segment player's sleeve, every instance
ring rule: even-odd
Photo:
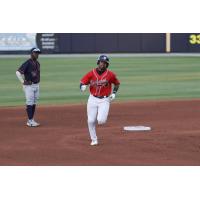
[[[19,80],[22,84],[24,83],[24,79],[22,74],[18,71],[16,71],[16,75]]]
[[[88,85],[90,82],[92,75],[93,72],[91,71],[89,72],[85,75],[84,75],[80,81],[80,83],[84,85]]]
[[[115,74],[116,73],[112,73],[112,77],[111,82],[115,85],[120,85],[120,82]]]
[[[28,67],[29,63],[27,60],[26,62],[21,65],[18,69],[17,71],[18,71],[22,74],[24,74]]]

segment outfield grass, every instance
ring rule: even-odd
[[[117,96],[118,101],[132,100],[169,99],[183,99],[200,98],[200,58],[196,57],[125,57],[119,58],[115,57],[111,58],[111,64],[109,68],[117,74],[121,82],[120,89]],[[73,58],[47,58],[41,57],[40,60],[41,65],[40,104],[51,104],[74,103],[81,103],[86,101],[88,94],[88,92],[81,94],[79,90],[79,80],[85,73],[95,67],[96,59],[91,57]],[[15,72],[16,70],[25,59],[23,58],[0,58],[0,72],[1,76],[0,81],[0,92],[1,96],[0,101],[0,106],[9,106],[24,105],[24,95],[20,84],[16,77]]]

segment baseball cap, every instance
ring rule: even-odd
[[[33,53],[33,52],[38,53],[40,54],[41,52],[42,51],[38,48],[35,47],[31,49],[30,52]]]

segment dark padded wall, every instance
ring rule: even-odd
[[[177,33],[175,34],[171,34],[171,48],[172,52],[187,52],[189,47],[188,46],[187,37],[189,36],[186,34]]]
[[[72,43],[71,39],[71,35],[70,33],[68,34],[63,33],[59,33],[59,40],[60,52],[65,53],[71,53],[71,44],[72,46],[71,42]]]
[[[141,40],[142,44],[141,52],[154,52],[156,53],[161,52],[165,52],[166,41],[165,37],[166,39],[166,34],[162,33],[163,34],[155,33],[144,33],[140,35],[142,35],[142,36]]]
[[[144,34],[140,33],[70,33],[66,34],[61,34],[62,38],[60,38],[62,46],[66,45],[66,51],[63,47],[61,53],[128,53],[151,52],[165,52],[165,34],[153,33],[148,34],[148,33]]]
[[[88,53],[95,52],[95,34],[85,33],[86,34],[78,33],[74,33],[72,34],[71,35],[71,53]]]
[[[166,50],[166,33],[38,33],[36,38],[37,46],[41,49],[43,53],[164,53]],[[171,33],[171,52],[200,52],[200,33]],[[0,54],[7,53],[28,53],[28,51],[1,51]],[[191,42],[191,36],[195,38],[195,41]]]
[[[172,33],[171,38],[171,46],[172,52],[200,52],[200,33]],[[195,36],[192,38],[194,39],[192,43],[189,41],[192,40],[191,36]]]
[[[118,52],[127,53],[137,53],[141,52],[141,34],[139,33],[122,33],[118,34]]]
[[[96,34],[96,38],[95,42],[96,50],[95,52],[99,53],[104,52],[106,53],[113,52],[113,53],[118,52],[117,40],[118,38],[117,39],[117,34],[101,33],[103,34],[98,33],[100,34]]]

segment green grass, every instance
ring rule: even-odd
[[[183,99],[200,98],[200,58],[196,57],[126,57],[121,58],[111,57],[111,64],[109,69],[115,72],[120,80],[121,84],[117,97],[118,101],[132,100],[169,99]],[[88,96],[88,92],[81,94],[79,90],[79,81],[81,77],[95,66],[96,59],[91,57],[75,58],[44,58],[40,58],[41,67],[40,104],[51,104],[74,103],[80,103],[85,102]],[[0,58],[0,72],[1,76],[0,81],[0,106],[9,106],[24,105],[24,95],[20,84],[16,77],[15,72],[16,70],[25,59],[23,58]]]

